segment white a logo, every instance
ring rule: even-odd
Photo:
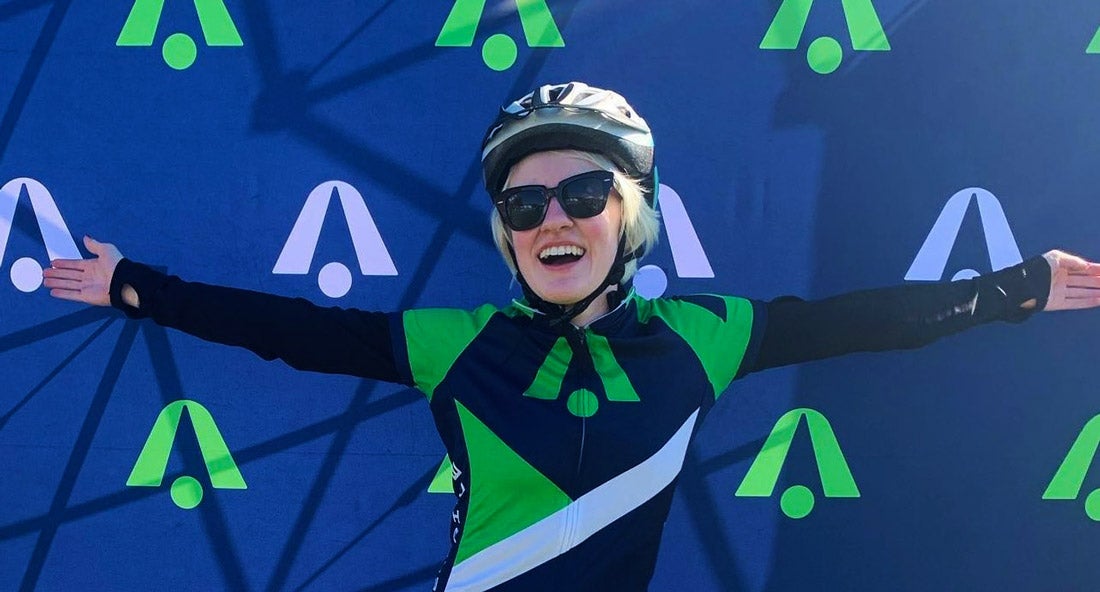
[[[348,226],[361,273],[365,275],[398,275],[395,266],[360,192],[347,182],[333,180],[322,183],[311,191],[273,269],[274,274],[308,274],[315,253],[326,211],[333,197],[339,199]],[[350,290],[353,275],[343,263],[331,262],[322,267],[318,275],[318,283],[323,293],[332,298],[340,298]]]
[[[699,240],[698,236],[679,195],[669,186],[661,184],[658,191],[660,208],[677,276],[683,278],[713,278],[714,274],[708,258]],[[639,294],[646,298],[655,298],[661,296],[667,287],[667,276],[662,269],[654,265],[644,265],[637,270],[634,280],[634,285]]]
[[[29,178],[16,178],[0,187],[0,263],[2,263],[8,243],[17,205],[22,189],[26,188],[49,259],[78,259],[82,257],[48,189],[36,180]],[[42,264],[30,257],[22,257],[12,264],[10,275],[13,283],[21,292],[34,292],[42,283]]]
[[[905,276],[905,280],[928,281],[940,281],[944,276],[944,271],[950,254],[954,246],[964,218],[971,202],[976,200],[992,271],[996,271],[1022,262],[1021,255],[999,200],[990,192],[978,186],[957,191],[947,202]],[[971,278],[980,275],[976,270],[964,269],[952,275],[952,281]]]

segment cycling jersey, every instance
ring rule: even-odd
[[[146,316],[209,340],[247,347],[266,359],[280,358],[296,368],[350,374],[412,385],[424,393],[451,461],[456,506],[451,517],[451,548],[438,575],[435,590],[644,590],[652,576],[660,537],[687,447],[707,412],[733,379],[750,371],[853,351],[914,347],[981,322],[1027,318],[1019,304],[1033,297],[1043,306],[1050,281],[1047,263],[1040,259],[974,280],[859,292],[817,302],[783,299],[768,303],[727,296],[702,295],[646,300],[630,292],[613,310],[581,329],[566,323],[552,326],[541,314],[518,301],[502,309],[488,304],[474,310],[420,309],[387,314],[316,306],[301,300],[186,282],[123,259],[116,268],[111,288],[112,302],[134,318]],[[140,296],[140,310],[121,303],[121,285],[131,285]]]
[[[703,416],[758,347],[761,306],[739,298],[701,296],[647,301],[632,294],[614,310],[583,329],[564,323],[552,329],[536,312],[516,304],[501,310],[488,305],[471,312],[444,309],[407,311],[393,328],[398,369],[428,396],[435,421],[451,459],[457,504],[452,519],[452,551],[440,576],[439,590],[532,589],[578,589],[576,581],[588,582],[586,589],[642,589],[651,576],[660,535],[686,449]]]

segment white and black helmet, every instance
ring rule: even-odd
[[[656,207],[657,172],[654,163],[654,143],[649,127],[620,94],[578,82],[545,86],[502,108],[495,122],[489,127],[482,145],[482,165],[486,189],[492,197],[501,191],[510,168],[526,156],[541,151],[571,149],[602,154],[640,183],[648,206]],[[626,264],[638,256],[638,252],[627,252],[624,237],[620,237],[617,255],[605,279],[594,291],[577,303],[564,305],[547,302],[535,293],[517,269],[516,276],[529,303],[544,313],[553,325],[572,319],[603,293],[607,287],[621,283]],[[621,299],[623,293],[620,289],[612,293]]]
[[[622,96],[613,91],[596,88],[580,82],[571,82],[566,84],[546,85],[502,108],[500,114],[488,130],[482,144],[482,164],[486,189],[491,195],[500,191],[511,166],[532,153],[549,150],[574,149],[602,154],[609,158],[628,175],[640,180],[648,203],[653,207],[656,182],[653,139],[649,126],[626,101]]]

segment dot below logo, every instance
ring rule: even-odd
[[[485,0],[456,0],[435,42],[436,47],[472,47],[485,8]],[[564,47],[564,41],[545,0],[516,0],[516,6],[528,47]],[[491,69],[497,71],[507,70],[515,63],[518,53],[516,43],[510,36],[501,33],[493,35],[486,40],[482,48],[483,61]]]
[[[0,187],[0,261],[2,261],[7,248],[14,217],[21,194],[25,191],[28,197],[38,225],[49,259],[78,259],[82,257],[49,190],[39,181],[29,178],[16,178]],[[32,257],[23,257],[16,260],[11,266],[10,275],[13,285],[22,292],[28,293],[33,292],[41,286],[43,278],[43,265]]]
[[[273,269],[273,274],[308,274],[316,250],[325,216],[331,201],[334,197],[340,202],[351,237],[362,275],[379,275],[388,276],[399,275],[383,240],[360,192],[351,185],[342,181],[327,181],[314,188],[308,196]],[[348,293],[352,284],[352,275],[347,266],[339,262],[330,262],[322,266],[318,274],[318,284],[323,293],[332,298],[340,298]]]
[[[842,6],[853,50],[860,51],[887,51],[891,49],[886,35],[871,0],[842,0]],[[798,47],[814,0],[784,0],[760,44],[760,50],[792,50]],[[812,70],[822,75],[834,72],[839,66],[843,58],[843,50],[838,40],[824,35],[811,42],[807,50],[807,61]]]
[[[116,46],[151,47],[154,41],[163,10],[165,0],[136,0],[116,42]],[[243,42],[223,0],[193,0],[207,46],[238,47],[243,46]],[[197,47],[195,41],[187,34],[177,32],[167,37],[162,46],[162,57],[167,65],[176,70],[185,70],[195,62],[197,55]]]
[[[821,413],[809,408],[800,408],[789,411],[780,417],[736,492],[736,497],[770,497],[773,493],[801,419],[805,417],[813,448],[822,488],[826,498],[859,498],[860,494],[831,425]],[[785,490],[780,499],[780,507],[784,514],[793,519],[800,519],[810,514],[815,504],[814,494],[807,486],[795,485]]]
[[[161,485],[184,408],[188,410],[196,439],[212,486],[216,489],[247,489],[246,484],[228,448],[209,411],[199,403],[189,400],[177,400],[166,406],[159,414],[127,481],[126,486],[157,487]],[[170,488],[171,499],[180,509],[194,509],[203,499],[203,489],[201,483],[192,476],[184,475],[174,480]]]

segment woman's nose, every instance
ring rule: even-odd
[[[547,211],[542,225],[546,227],[556,228],[565,227],[572,224],[572,219],[564,211],[559,202],[557,197],[552,197],[549,202]]]

